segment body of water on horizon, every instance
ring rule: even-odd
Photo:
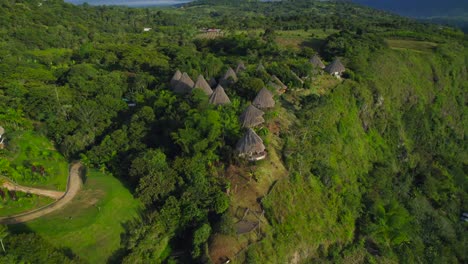
[[[135,7],[159,6],[167,6],[186,3],[193,1],[191,0],[65,0],[65,2],[68,2],[74,4],[80,4],[87,3],[90,5],[115,5]]]

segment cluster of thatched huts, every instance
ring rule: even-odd
[[[309,60],[312,65],[317,68],[325,70],[328,73],[338,78],[340,78],[342,74],[346,70],[344,66],[338,58],[335,58],[335,60],[327,66],[323,63],[319,56],[316,54]]]
[[[178,70],[174,74],[170,82],[171,87],[174,92],[180,94],[187,94],[191,93],[195,89],[199,89],[203,91],[209,98],[209,103],[217,105],[222,105],[231,103],[231,102],[223,87],[226,87],[238,81],[237,73],[241,71],[246,69],[243,63],[239,63],[235,72],[230,66],[224,75],[220,79],[218,83],[213,77],[207,82],[203,75],[199,75],[195,83],[186,72],[182,73]]]
[[[275,100],[273,99],[273,95],[267,88],[262,88],[253,101],[252,104],[247,107],[240,117],[241,126],[246,129],[246,130],[243,136],[238,142],[235,149],[238,151],[240,157],[243,157],[251,161],[255,161],[263,159],[266,157],[265,147],[262,140],[255,132],[252,128],[259,126],[265,122],[263,116],[265,112],[261,111],[275,107]]]
[[[240,157],[246,158],[251,161],[263,160],[266,156],[265,147],[261,138],[256,133],[252,128],[262,125],[265,121],[263,117],[264,113],[262,110],[273,108],[275,103],[272,92],[266,88],[262,88],[252,102],[240,116],[241,127],[245,129],[243,137],[237,142],[236,149]],[[177,70],[170,81],[171,87],[174,92],[180,94],[187,94],[192,93],[194,89],[199,89],[209,96],[209,103],[216,105],[222,105],[231,103],[231,102],[223,87],[231,85],[238,80],[237,74],[246,69],[244,63],[240,62],[234,71],[230,66],[218,82],[212,77],[208,83],[203,75],[199,75],[195,83],[186,72],[183,73]],[[272,75],[272,80],[267,84],[271,87],[279,94],[284,93],[288,87],[278,78]],[[264,70],[263,65],[259,64],[257,71]]]

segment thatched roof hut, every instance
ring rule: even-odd
[[[239,62],[237,66],[235,71],[236,73],[240,73],[242,71],[246,70],[246,67],[244,63],[243,62]]]
[[[272,76],[272,83],[276,84],[277,85],[273,87],[277,90],[278,93],[284,93],[287,89],[288,88],[277,76],[273,75]]]
[[[218,85],[214,90],[209,99],[209,102],[212,104],[219,105],[230,104],[231,102],[229,98],[225,92],[223,87],[220,85]]]
[[[215,78],[213,77],[212,76],[208,82],[211,88],[212,88],[216,87],[218,83],[217,82]]]
[[[240,157],[245,157],[252,161],[260,160],[266,157],[265,147],[261,138],[257,135],[253,129],[248,128],[243,137],[237,142],[236,149],[238,152]]]
[[[240,120],[242,127],[248,128],[249,127],[254,127],[259,125],[265,122],[264,117],[263,119],[264,112],[252,105],[249,105],[240,117]]]
[[[273,94],[267,89],[266,88],[262,88],[257,95],[254,100],[252,104],[258,108],[260,109],[271,108],[275,106],[275,102],[273,98]]]
[[[256,70],[257,72],[261,72],[265,71],[265,68],[261,62],[260,62],[257,67]]]
[[[199,75],[196,82],[195,83],[193,88],[196,89],[200,89],[204,92],[209,96],[213,93],[213,91],[208,83],[203,76],[204,75]]]
[[[194,85],[194,82],[186,72],[184,72],[178,82],[173,89],[174,92],[179,94],[190,93]]]
[[[344,66],[338,58],[337,57],[334,61],[325,68],[325,71],[332,75],[339,76],[345,71],[345,67]]]
[[[182,72],[181,74],[180,70],[177,70],[173,76],[170,82],[171,87],[174,88],[175,88],[175,87],[178,83],[182,76]]]
[[[315,67],[322,69],[326,68],[325,67],[325,66],[320,57],[316,54],[309,60],[311,64]]]
[[[238,78],[236,72],[230,67],[229,67],[225,74],[221,79],[219,83],[226,86],[226,85],[230,85],[236,82],[237,82]]]
[[[291,71],[291,75],[299,82],[302,84],[304,84],[304,80],[303,80],[293,71]]]

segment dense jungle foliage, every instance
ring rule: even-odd
[[[258,200],[267,220],[259,237],[230,257],[236,263],[461,263],[468,262],[467,223],[460,219],[463,212],[468,212],[467,92],[468,84],[466,36],[459,30],[419,22],[345,2],[300,0],[276,2],[200,0],[176,9],[74,6],[59,0],[5,0],[0,3],[0,124],[8,133],[32,129],[48,137],[69,161],[80,159],[87,166],[109,172],[123,182],[144,205],[140,219],[126,223],[120,249],[108,261],[112,263],[167,263],[220,262],[209,249],[217,234],[233,237],[235,196],[230,193],[233,187],[225,175],[229,167],[251,170],[256,167],[235,156],[234,147],[243,132],[237,118],[274,73],[289,86],[287,93],[276,97],[277,106],[265,115],[268,126],[259,129],[268,149],[287,168],[287,176],[277,180],[268,193]],[[7,251],[0,251],[0,263],[85,263],[70,249],[54,248],[37,235],[19,233],[1,228],[0,234]],[[202,93],[181,96],[171,91],[169,81],[177,68],[191,76],[221,77],[229,66],[234,67],[241,60],[247,65],[247,70],[239,74],[239,81],[226,89],[232,104],[214,107]],[[347,68],[343,80],[338,81],[311,66],[308,60],[316,52],[328,63],[338,56]],[[277,41],[282,35],[300,31],[304,39],[294,48]],[[200,37],[201,28],[220,28],[224,33],[214,38]],[[405,48],[391,46],[389,39],[399,43],[417,45]],[[266,71],[259,73],[256,69],[261,61]],[[272,125],[277,125],[281,131],[273,133]],[[430,48],[418,48],[424,43],[430,43]]]

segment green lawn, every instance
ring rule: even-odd
[[[325,31],[321,29],[310,29],[306,31],[304,30],[284,30],[276,31],[277,36],[276,40],[278,44],[284,47],[292,48],[294,49],[298,49],[302,47],[308,47],[313,48],[317,50],[322,46],[328,36],[338,31],[334,30],[329,30]]]
[[[122,224],[138,217],[138,212],[141,206],[138,200],[134,199],[130,192],[126,189],[122,183],[111,175],[103,174],[94,170],[87,172],[87,179],[83,188],[74,200],[65,208],[28,223],[24,226],[17,226],[12,228],[19,232],[25,229],[32,230],[57,247],[69,248],[75,254],[91,263],[106,263],[106,261],[120,246],[120,236],[124,229]]]
[[[389,46],[394,49],[401,50],[409,50],[419,52],[432,52],[437,45],[437,44],[433,42],[423,41],[410,40],[394,39],[387,39],[386,41]]]
[[[65,191],[68,175],[68,163],[64,157],[58,152],[50,141],[44,136],[31,131],[19,131],[8,134],[8,141],[7,150],[5,155],[8,160],[17,173],[9,175],[5,175],[17,183],[23,185],[56,190]],[[32,165],[43,166],[45,170],[45,175],[43,176],[38,173],[33,174],[30,172]]]
[[[46,205],[53,202],[54,200],[50,198],[46,197],[29,194],[18,192],[16,194],[17,201],[12,200],[9,196],[6,189],[2,189],[4,196],[3,200],[0,196],[0,217],[9,216],[13,215],[38,208]]]

